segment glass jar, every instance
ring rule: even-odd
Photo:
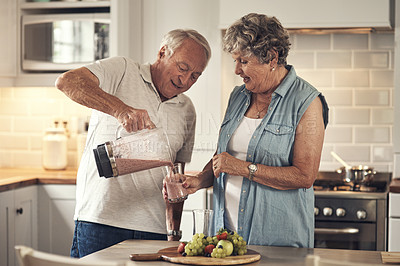
[[[44,168],[50,170],[64,170],[67,166],[67,136],[64,129],[55,127],[53,128],[48,128],[45,132],[43,139],[43,150],[42,148],[43,156],[43,160],[42,160]]]

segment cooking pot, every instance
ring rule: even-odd
[[[370,183],[373,179],[376,172],[372,167],[364,166],[362,165],[358,165],[360,166],[354,166],[350,168],[342,167],[336,170],[341,176],[344,182],[348,183],[359,184],[366,184]]]

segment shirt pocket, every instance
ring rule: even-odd
[[[264,129],[263,135],[260,140],[260,149],[266,153],[264,154],[275,155],[286,155],[290,153],[291,148],[292,140],[294,136],[294,131],[295,131],[293,126],[277,124],[268,124]]]

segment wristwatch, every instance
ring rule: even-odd
[[[167,230],[167,236],[177,236],[181,237],[182,235],[182,231],[180,230]]]
[[[249,166],[248,164],[249,174],[249,180],[252,181],[255,173],[257,170],[258,169],[256,164],[252,163]]]

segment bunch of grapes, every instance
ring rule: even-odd
[[[225,258],[227,256],[226,251],[221,245],[219,246],[214,248],[211,254],[211,257],[214,258]]]
[[[234,248],[232,256],[233,255],[243,255],[247,253],[247,245],[246,241],[243,240],[243,237],[236,233],[238,232],[234,231],[229,233],[227,239],[233,243]]]
[[[203,233],[199,233],[201,234],[196,234],[192,236],[192,240],[188,242],[185,246],[185,251],[186,255],[191,256],[197,256],[204,255],[204,249],[205,247],[208,243],[206,238]]]
[[[233,253],[231,248],[228,254],[234,256],[239,255],[243,255],[247,253],[247,244],[239,234],[235,231],[228,232],[226,229],[222,229],[214,236],[206,236],[202,233],[199,234],[197,233],[193,235],[191,241],[187,242],[184,246],[184,252],[181,254],[184,256],[210,256],[214,258],[223,258],[227,256],[227,252],[222,245],[218,245],[218,242],[223,239],[231,242],[233,246]],[[178,252],[183,252],[183,245],[181,251]]]

